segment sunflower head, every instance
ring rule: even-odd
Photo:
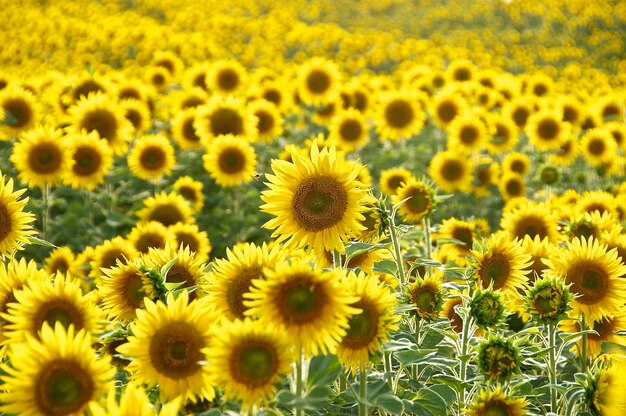
[[[411,178],[400,187],[392,198],[394,205],[404,200],[404,203],[400,206],[399,211],[404,218],[412,223],[419,223],[421,219],[429,215],[434,211],[436,204],[436,196],[434,186],[423,180],[419,180]]]
[[[568,286],[560,279],[547,277],[536,281],[532,288],[528,289],[524,298],[525,303],[525,307],[528,313],[540,323],[556,323],[560,320],[566,318],[568,312],[571,308],[570,303],[574,297],[570,292]]]
[[[511,396],[499,386],[494,389],[485,389],[476,394],[473,401],[468,408],[463,410],[469,416],[525,416],[527,413],[525,408],[531,404],[524,398],[516,398]]]
[[[203,157],[204,167],[217,184],[224,187],[232,187],[252,180],[256,167],[257,156],[255,151],[251,144],[231,135],[226,135],[213,140],[211,147]]]
[[[128,155],[127,163],[130,170],[134,175],[142,179],[158,181],[161,177],[170,173],[175,163],[175,154],[174,149],[170,142],[165,136],[159,135],[144,135],[135,141],[131,150]]]
[[[418,277],[415,282],[406,288],[406,296],[407,300],[415,309],[416,317],[429,321],[433,321],[437,319],[443,308],[443,304],[445,296],[445,290],[442,285],[442,278],[438,275],[427,275],[425,278]]]
[[[340,74],[337,66],[334,62],[321,58],[313,58],[302,66],[299,70],[298,75],[298,91],[300,99],[303,103],[310,105],[321,105],[330,103],[338,97],[339,92]]]
[[[503,293],[489,289],[484,290],[480,289],[476,289],[470,301],[470,314],[474,319],[478,327],[486,329],[488,328],[492,328],[503,322],[506,314],[506,308]]]
[[[403,167],[397,167],[384,170],[381,173],[379,184],[381,189],[386,195],[391,196],[396,195],[397,191],[402,185],[408,181],[413,178],[413,174],[407,169]]]
[[[436,153],[429,165],[429,174],[433,181],[443,190],[447,192],[451,192],[456,190],[461,191],[468,191],[471,189],[473,178],[472,166],[468,163],[467,158],[463,155],[454,151],[447,150]]]
[[[5,182],[5,177],[0,170],[0,256],[11,256],[15,250],[21,250],[23,245],[28,243],[28,236],[34,234],[31,223],[35,221],[34,215],[29,212],[24,210],[29,198],[19,199],[25,191],[24,189],[13,191],[13,178]]]
[[[491,381],[504,381],[510,379],[513,374],[519,372],[522,359],[519,347],[516,346],[510,337],[506,338],[500,335],[490,335],[489,338],[479,344],[477,354],[478,367],[485,378]]]

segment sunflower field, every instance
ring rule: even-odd
[[[391,415],[443,416],[624,416],[626,411],[626,4],[621,0],[240,0],[0,0],[0,415],[176,416]]]

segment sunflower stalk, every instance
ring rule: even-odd
[[[360,389],[359,412],[359,416],[365,416],[368,414],[368,410],[366,402],[367,400],[367,363],[362,361],[360,364]]]
[[[459,396],[459,413],[465,406],[465,397],[466,393],[465,388],[465,384],[467,380],[467,368],[469,360],[467,356],[468,352],[469,344],[469,336],[470,330],[472,323],[472,318],[467,312],[463,318],[462,336],[461,343],[461,352],[460,375],[461,381],[463,384],[460,391]]]
[[[52,192],[50,184],[46,184],[42,191],[43,208],[42,213],[42,240],[48,240],[49,222],[50,218],[51,204]]]
[[[584,316],[581,316],[581,320],[580,323],[582,335],[581,342],[581,365],[582,371],[584,374],[587,370],[587,331],[586,333],[587,328]]]
[[[556,332],[555,327],[553,323],[549,323],[547,326],[549,349],[549,357],[548,355],[549,363],[549,372],[550,394],[551,412],[557,414],[557,403],[556,376],[557,375],[556,370],[557,365],[556,358]]]
[[[390,216],[388,212],[383,213],[384,216],[388,216],[388,221],[393,250],[394,259],[397,265],[397,271],[400,283],[400,288],[406,287],[406,277],[404,272],[403,261],[400,244],[400,237],[398,231],[398,227],[395,221],[396,214],[399,204],[394,205]]]
[[[302,348],[299,348],[299,356],[296,362],[295,374],[296,390],[295,394],[301,403],[304,397],[304,364],[303,366],[304,354]],[[304,410],[298,407],[294,407],[294,416],[304,416]]]

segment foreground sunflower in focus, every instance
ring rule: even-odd
[[[366,188],[357,178],[359,170],[354,168],[354,162],[347,161],[331,147],[319,149],[315,140],[308,156],[294,154],[292,162],[277,160],[272,161],[273,174],[267,174],[269,190],[264,191],[261,198],[266,203],[260,207],[262,211],[275,216],[263,226],[275,230],[272,237],[278,237],[278,242],[286,241],[286,244],[298,247],[306,245],[317,250],[344,252],[343,242],[365,228],[359,223],[364,220],[363,213],[365,209],[363,202],[366,195]]]

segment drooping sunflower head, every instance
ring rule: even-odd
[[[386,230],[381,205],[384,204],[384,199],[375,199],[372,195],[368,195],[364,200],[364,205],[366,209],[363,213],[364,219],[361,223],[365,228],[357,239],[359,241],[370,243],[380,240],[385,234]]]
[[[626,300],[626,283],[621,279],[626,273],[626,268],[618,257],[616,249],[608,250],[607,246],[592,237],[587,239],[583,237],[568,241],[565,249],[561,249],[550,259],[546,261],[548,268],[545,273],[546,276],[554,276],[564,279],[566,283],[571,285],[571,292],[578,296],[572,302],[575,313],[582,313],[586,319],[599,319],[618,311]]]
[[[246,76],[245,70],[238,61],[230,60],[221,60],[213,63],[208,72],[206,78],[206,84],[210,91],[222,95],[228,95],[236,93],[244,87]]]
[[[28,236],[36,233],[32,228],[32,224],[35,220],[34,215],[29,212],[24,210],[29,198],[19,199],[25,191],[25,189],[13,191],[13,180],[12,178],[5,182],[5,178],[0,170],[0,256],[11,256],[15,250],[21,250],[23,245],[28,243]]]
[[[23,131],[27,130],[34,126],[39,116],[39,109],[35,98],[32,93],[17,86],[12,85],[0,91],[0,127],[5,131],[12,135],[16,135]]]
[[[429,167],[429,174],[433,181],[443,190],[447,192],[451,192],[456,190],[461,191],[467,191],[471,190],[473,178],[473,172],[472,165],[468,163],[467,159],[465,156],[454,151],[446,150],[437,152],[431,161]]]
[[[376,118],[376,127],[381,139],[394,141],[410,137],[418,133],[423,126],[425,117],[423,111],[415,94],[407,90],[382,94],[378,106],[378,114]]]
[[[193,221],[191,209],[184,197],[175,193],[168,193],[162,192],[152,197],[146,198],[143,208],[136,213],[141,222],[157,221],[168,227],[177,223],[192,223]]]
[[[121,155],[126,152],[131,135],[132,130],[132,126],[129,121],[125,118],[122,110],[117,104],[104,94],[92,94],[87,97],[82,99],[74,106],[70,110],[70,114],[72,118],[71,130],[75,133],[79,133],[84,130],[88,133],[96,132],[100,138],[106,140],[113,151],[115,155]]]
[[[266,279],[253,279],[250,293],[246,294],[244,304],[248,309],[244,314],[256,317],[262,322],[274,323],[288,332],[296,345],[296,351],[302,350],[307,355],[327,354],[335,352],[349,325],[349,317],[362,311],[350,305],[358,301],[358,297],[347,291],[341,280],[344,272],[337,270],[313,270],[311,263],[282,261],[277,263],[274,268],[265,270]]]
[[[571,308],[570,304],[574,296],[570,293],[569,288],[562,279],[554,278],[543,278],[536,281],[532,287],[528,289],[524,297],[525,307],[528,313],[540,323],[555,323],[567,317],[567,313]]]
[[[204,167],[217,184],[224,187],[230,187],[251,181],[256,170],[256,153],[251,144],[241,139],[231,135],[226,135],[213,140],[211,144],[203,158]]]
[[[46,323],[41,330],[41,341],[29,335],[23,343],[12,344],[9,356],[11,363],[4,368],[2,379],[4,389],[0,395],[0,410],[10,414],[59,415],[82,414],[103,396],[112,384],[115,371],[106,357],[97,357],[91,346],[93,340],[89,331],[82,330],[76,331],[73,326],[66,329],[59,323],[53,329]]]
[[[213,335],[213,342],[206,352],[212,368],[211,375],[212,382],[216,385],[223,386],[225,397],[231,399],[242,401],[242,410],[261,405],[272,398],[275,393],[276,385],[290,370],[292,362],[295,358],[295,352],[290,344],[289,335],[269,323],[261,325],[247,317],[244,321],[238,320],[224,323]]]
[[[84,132],[77,134],[72,134],[67,137],[69,144],[69,153],[72,161],[70,169],[66,173],[64,179],[64,183],[75,189],[85,189],[92,190],[104,182],[104,178],[113,164],[113,151],[106,141],[99,138],[96,132],[86,134]]]
[[[361,365],[371,365],[371,358],[379,352],[387,339],[391,331],[395,330],[400,317],[393,312],[397,304],[396,295],[375,276],[367,275],[363,273],[350,272],[345,281],[348,289],[354,296],[360,299],[351,305],[362,312],[352,315],[349,319],[346,331],[337,350],[337,354],[341,362],[346,365],[346,371],[352,370],[353,375]]]
[[[306,104],[314,106],[328,104],[338,97],[340,85],[340,73],[336,64],[333,62],[323,58],[313,58],[301,66],[298,72],[298,83],[297,90],[301,101]]]
[[[104,310],[108,315],[110,319],[119,319],[125,321],[133,321],[136,317],[136,310],[140,308],[144,308],[144,299],[155,299],[155,291],[154,284],[136,262],[131,262],[127,263],[117,262],[115,266],[103,270],[103,275],[100,279],[99,290],[99,294],[102,299],[102,306]]]
[[[513,374],[520,372],[520,366],[522,359],[520,349],[514,343],[512,338],[508,337],[506,338],[500,335],[490,335],[487,339],[480,343],[477,349],[478,354],[477,359],[478,363],[478,367],[485,378],[491,381],[504,381],[510,379]]]
[[[473,317],[477,326],[484,329],[493,328],[505,321],[507,306],[502,291],[496,291],[490,288],[486,289],[477,288],[474,292],[469,304],[470,310],[470,316]]]
[[[117,351],[132,359],[127,368],[137,382],[153,387],[158,385],[162,400],[171,400],[180,396],[184,403],[188,400],[195,402],[202,399],[212,400],[215,395],[210,379],[210,366],[201,365],[201,361],[206,361],[206,349],[209,345],[212,328],[216,323],[216,317],[207,305],[198,301],[189,302],[188,293],[184,291],[176,298],[170,293],[166,303],[159,301],[155,303],[145,299],[146,310],[138,309],[136,321],[131,325],[133,336],[128,337],[128,342],[117,347]]]
[[[420,220],[433,212],[436,206],[435,191],[432,185],[425,181],[412,178],[407,181],[397,190],[397,194],[392,197],[392,201],[395,205],[401,201],[406,201],[399,207],[399,213],[408,221],[415,224],[420,222]]]
[[[18,142],[14,145],[10,159],[18,171],[20,179],[23,183],[27,183],[31,187],[42,187],[59,184],[70,167],[72,163],[66,141],[62,139],[62,130],[41,127],[29,131],[23,134]]]
[[[101,311],[93,304],[92,297],[88,295],[83,295],[80,281],[70,276],[57,274],[54,280],[48,279],[31,282],[20,290],[14,292],[16,302],[7,304],[7,313],[2,316],[6,320],[5,329],[8,343],[21,342],[25,340],[27,335],[37,337],[45,323],[53,327],[57,321],[66,329],[72,326],[77,330],[84,330],[95,337],[98,332],[102,330]]]
[[[196,180],[189,176],[182,176],[176,180],[172,186],[173,190],[181,195],[188,201],[194,212],[197,212],[201,210],[204,204],[204,196],[202,192],[203,186],[202,182]]]
[[[193,126],[197,134],[201,139],[206,147],[210,147],[209,143],[214,139],[220,136],[231,135],[239,138],[243,140],[253,141],[257,138],[256,119],[246,106],[239,99],[230,97],[226,98],[219,96],[214,96],[207,104],[197,108],[195,120]]]
[[[443,308],[443,304],[446,293],[442,285],[443,281],[439,274],[431,274],[423,278],[419,276],[415,282],[406,288],[406,294],[407,300],[415,309],[416,315],[421,319],[432,321],[436,320],[440,314]]]
[[[499,386],[492,390],[490,389],[485,389],[476,394],[473,401],[470,405],[468,409],[464,409],[468,416],[500,416],[525,416],[527,413],[525,409],[531,404],[523,397],[515,398],[511,396]]]
[[[487,241],[485,251],[471,251],[474,257],[473,270],[473,275],[475,278],[478,286],[484,289],[491,288],[505,292],[508,299],[513,298],[518,296],[518,291],[524,288],[528,280],[528,268],[531,263],[531,256],[524,252],[517,240],[511,240],[509,236],[505,233],[498,233],[492,235]]]
[[[169,175],[175,163],[175,154],[174,149],[169,140],[162,135],[144,135],[136,140],[128,155],[127,163],[130,170],[134,175],[142,179],[158,181],[163,175]]]
[[[249,293],[254,279],[265,279],[264,269],[272,267],[278,261],[285,257],[279,244],[269,249],[266,243],[259,247],[252,243],[245,243],[240,246],[236,246],[226,251],[227,258],[215,260],[210,274],[204,287],[209,297],[209,301],[219,313],[229,320],[243,320],[248,309],[244,303],[244,294]]]
[[[362,212],[366,210],[363,204],[366,193],[363,184],[356,179],[358,172],[354,168],[354,163],[346,160],[332,147],[319,149],[315,141],[308,157],[293,153],[294,163],[278,160],[272,160],[273,174],[267,174],[269,190],[263,191],[261,198],[265,203],[260,209],[276,217],[264,224],[265,228],[275,229],[273,236],[278,236],[278,242],[284,241],[293,246],[301,246],[308,245],[311,249],[344,252],[343,244],[349,237],[358,235],[364,228],[361,223],[364,219]]]

